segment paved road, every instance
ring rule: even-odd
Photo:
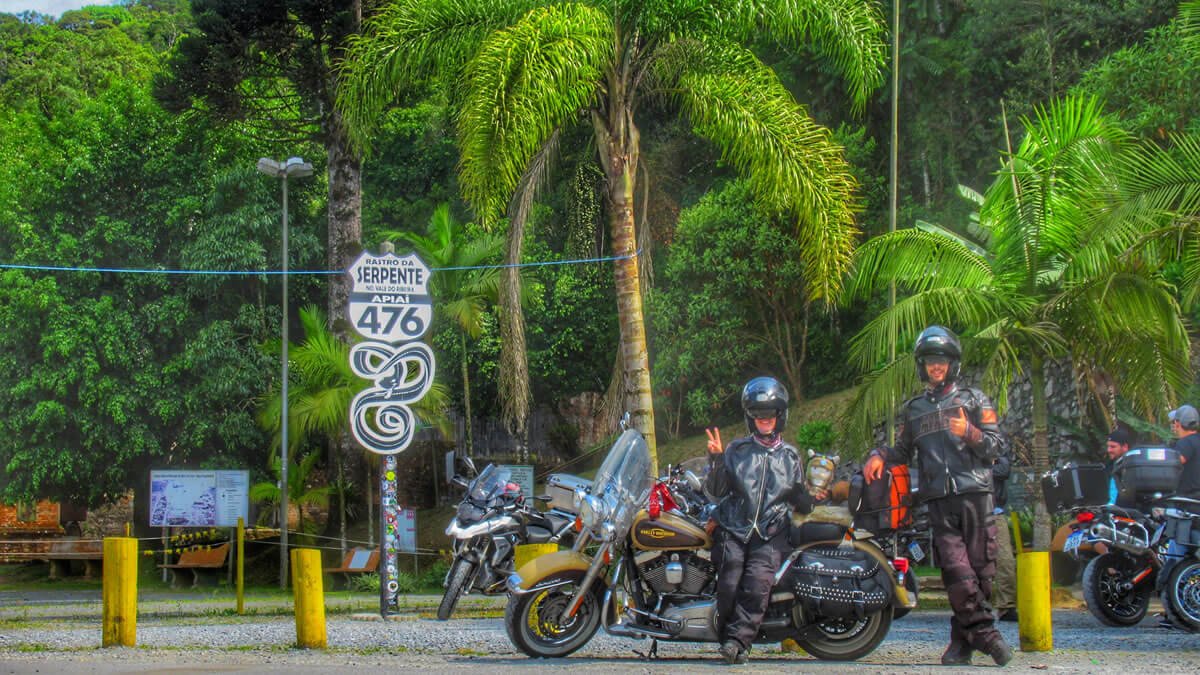
[[[683,673],[726,668],[717,659],[711,645],[661,643],[659,661],[644,661],[633,650],[646,650],[648,642],[612,638],[602,633],[574,657],[556,661],[532,661],[514,651],[498,618],[468,618],[439,622],[412,614],[385,622],[370,614],[332,614],[327,618],[328,650],[295,650],[295,625],[290,616],[232,616],[227,613],[173,615],[157,611],[138,616],[137,647],[100,649],[99,615],[54,604],[52,614],[40,615],[37,605],[0,601],[0,673],[43,673],[54,672],[127,673],[232,672],[301,673],[413,671],[418,672],[556,672],[565,667],[583,673]],[[1018,653],[1008,670],[1086,673],[1200,673],[1200,636],[1159,629],[1151,617],[1134,629],[1103,628],[1084,610],[1055,610],[1055,650],[1047,653]],[[744,672],[912,673],[972,671],[940,667],[937,661],[947,639],[948,611],[918,611],[895,623],[889,636],[875,653],[853,664],[817,662],[809,657],[782,653],[777,646],[761,646]],[[1000,624],[1008,640],[1017,643],[1016,624]],[[977,665],[992,667],[989,658],[976,656]]]

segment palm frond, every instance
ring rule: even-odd
[[[664,60],[664,67],[680,69],[674,93],[698,134],[715,142],[729,161],[749,180],[758,199],[768,210],[797,218],[798,237],[805,251],[804,270],[810,298],[832,300],[839,296],[841,280],[848,268],[858,230],[854,222],[856,182],[840,148],[827,129],[814,122],[803,107],[798,105],[773,72],[747,50],[734,44],[696,43],[687,60]]]
[[[458,123],[461,153],[461,178],[464,194],[483,220],[490,221],[502,214],[530,162],[557,128],[566,123],[595,101],[601,81],[613,62],[614,39],[612,22],[601,12],[588,6],[573,3],[534,9],[510,27],[490,34],[466,68],[466,91]]]
[[[350,37],[339,75],[337,106],[341,112],[353,142],[361,149],[368,148],[372,133],[383,112],[403,89],[428,77],[440,74],[449,78],[458,73],[485,38],[495,29],[509,25],[532,9],[544,3],[537,0],[397,0],[384,6],[378,14],[366,20],[361,34]]]
[[[912,228],[879,235],[862,244],[855,253],[852,272],[847,283],[847,299],[867,297],[885,288],[893,281],[903,288],[917,293],[937,288],[951,288],[984,289],[997,286],[988,260],[959,239],[945,236],[941,233]]]
[[[903,353],[863,378],[839,422],[846,445],[844,451],[850,452],[852,456],[858,456],[874,446],[874,431],[890,416],[895,415],[908,394],[902,392],[916,392],[920,385],[911,355]]]
[[[989,289],[944,287],[931,289],[903,298],[871,320],[850,341],[848,361],[862,371],[868,370],[888,358],[893,335],[900,344],[910,344],[923,329],[931,324],[945,325],[961,335],[973,334],[978,327],[988,325],[1004,317],[1027,314],[1032,308],[1017,296]]]
[[[849,85],[854,112],[862,112],[870,95],[883,82],[885,66],[888,60],[885,24],[877,4],[858,0],[763,0],[758,15],[761,30],[776,34],[781,42],[796,48],[807,48],[828,59]]]

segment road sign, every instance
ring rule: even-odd
[[[365,338],[393,343],[418,339],[428,330],[432,317],[432,305],[428,290],[430,270],[413,252],[400,257],[392,253],[374,255],[364,251],[349,269],[353,284],[348,303],[351,322],[357,332]]]

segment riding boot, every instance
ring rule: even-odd
[[[942,665],[967,665],[971,663],[973,649],[967,642],[954,636],[941,658]]]

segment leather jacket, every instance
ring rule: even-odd
[[[710,470],[705,483],[705,490],[712,498],[720,500],[714,515],[718,524],[745,544],[755,532],[763,539],[769,539],[790,526],[791,507],[808,514],[812,508],[812,499],[806,488],[803,463],[796,448],[781,441],[769,448],[749,436],[732,441],[722,454],[710,455]]]
[[[915,459],[919,462],[919,492],[922,500],[926,501],[953,495],[993,491],[992,464],[1005,448],[1004,437],[998,426],[998,418],[992,403],[979,389],[951,385],[927,390],[905,402],[901,410],[895,446],[877,451],[889,462],[909,464]],[[975,430],[962,439],[949,431],[949,420],[958,416],[961,409]]]

